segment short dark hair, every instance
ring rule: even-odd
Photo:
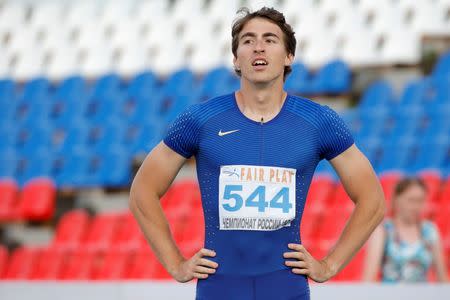
[[[252,12],[247,8],[243,7],[237,11],[237,14],[244,14],[233,22],[232,29],[232,51],[235,58],[237,57],[237,51],[239,40],[238,38],[239,34],[248,21],[255,18],[263,18],[268,20],[272,22],[278,26],[282,31],[284,36],[283,40],[287,53],[295,56],[296,42],[295,33],[290,25],[286,21],[284,15],[280,12],[273,8],[264,7],[256,11]],[[285,66],[284,71],[283,80],[285,80],[288,75],[292,70],[291,66]],[[238,76],[241,76],[241,71],[235,68],[235,71]]]
[[[417,185],[422,188],[426,193],[427,191],[427,187],[423,180],[421,178],[417,177],[406,177],[401,179],[400,179],[396,186],[395,185],[394,193],[394,197],[396,197],[405,192],[410,186]]]

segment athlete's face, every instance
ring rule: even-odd
[[[394,210],[397,215],[401,218],[409,222],[417,222],[420,218],[424,208],[426,196],[426,192],[421,186],[417,184],[413,184],[407,188],[404,192],[397,196],[394,200]]]
[[[284,67],[292,64],[293,59],[293,55],[287,53],[284,43],[284,36],[282,30],[275,24],[263,18],[253,18],[245,24],[238,37],[238,47],[236,52],[236,56],[233,61],[236,68],[241,70],[241,76],[246,80],[256,83],[263,83],[272,81],[276,79],[283,79]]]

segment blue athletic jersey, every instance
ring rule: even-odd
[[[300,224],[307,194],[316,166],[320,160],[334,158],[352,145],[354,141],[348,128],[336,112],[328,107],[300,97],[288,95],[280,111],[272,120],[263,123],[247,118],[238,107],[234,93],[189,106],[171,125],[164,139],[166,145],[181,155],[187,158],[195,155],[205,221],[205,247],[216,251],[216,257],[211,259],[219,264],[216,274],[255,275],[286,269],[283,253],[289,251],[287,243],[301,243],[300,232]]]

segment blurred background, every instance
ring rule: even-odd
[[[450,269],[450,73],[450,0],[274,0],[270,1],[218,0],[77,0],[0,0],[0,283],[22,280],[146,280],[154,282],[173,281],[153,255],[128,209],[128,190],[134,174],[145,156],[164,136],[168,124],[188,105],[239,89],[239,79],[232,70],[231,24],[241,6],[257,9],[267,5],[283,12],[296,33],[297,51],[292,74],[288,76],[284,87],[289,93],[303,96],[335,108],[351,129],[357,145],[370,160],[380,179],[389,205],[394,185],[405,175],[417,175],[425,181],[429,192],[423,217],[434,221],[440,230],[449,273]],[[353,207],[330,164],[323,160],[317,168],[309,193],[302,225],[302,240],[315,257],[322,257],[336,241]],[[202,209],[195,174],[195,164],[190,160],[162,200],[175,238],[184,254],[190,255],[203,245]],[[364,247],[352,261],[332,282],[360,283],[365,252]],[[429,280],[434,281],[436,276],[430,271]]]

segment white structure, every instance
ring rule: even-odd
[[[0,4],[0,48],[1,54],[0,77],[10,76],[22,80],[42,75],[57,79],[79,72],[88,77],[95,77],[106,72],[114,71],[125,76],[130,76],[148,67],[160,75],[167,75],[181,67],[190,67],[194,72],[201,73],[220,65],[232,66],[231,43],[231,24],[241,3],[254,10],[264,5],[276,8],[283,12],[294,28],[299,44],[297,58],[312,68],[319,67],[331,59],[342,58],[353,67],[396,64],[417,64],[420,54],[420,40],[425,35],[450,36],[450,1],[446,0],[379,0],[341,1],[329,0],[316,1],[310,0],[261,0],[253,1],[227,0],[195,1],[141,0],[81,0],[77,1],[59,0],[2,0]]]

